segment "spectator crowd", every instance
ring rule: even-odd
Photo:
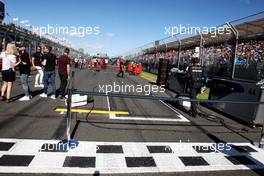
[[[203,59],[202,63],[205,68],[209,74],[225,77],[230,76],[232,72],[233,60],[235,53],[235,49],[234,45],[227,43],[221,43],[223,44],[211,45],[205,45],[203,49]],[[237,46],[235,62],[235,68],[238,73],[234,76],[243,77],[243,71],[245,75],[245,73],[248,68],[255,69],[258,64],[264,60],[264,40],[249,40],[245,41],[239,41]],[[169,63],[173,66],[183,65],[185,63],[189,64],[189,63],[193,57],[197,57],[195,50],[195,46],[191,48],[181,49],[180,54],[180,60],[179,57],[179,51],[176,49],[172,49],[165,52],[160,52],[148,54],[141,55],[136,57],[135,59],[137,62],[141,62],[143,66],[143,70],[156,74],[158,73],[159,63],[159,59],[164,58],[171,60]]]

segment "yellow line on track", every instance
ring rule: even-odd
[[[97,110],[83,109],[79,109],[73,108],[72,107],[71,112],[84,113],[99,114],[110,114],[125,115],[129,115],[129,112],[125,111],[115,111],[101,110]],[[56,108],[55,111],[58,112],[67,112],[67,109],[65,108]]]

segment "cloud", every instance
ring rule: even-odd
[[[110,37],[114,37],[115,35],[115,34],[111,32],[108,32],[107,31],[106,36]]]
[[[103,49],[105,46],[104,45],[99,43],[94,43],[96,44],[86,44],[85,47],[89,49],[98,50]]]

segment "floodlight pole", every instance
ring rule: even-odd
[[[177,36],[177,34],[173,35],[173,37],[175,37],[179,43],[179,47],[178,56],[178,62],[177,66],[179,69],[179,64],[181,53],[180,55],[181,51],[181,41]]]
[[[166,60],[167,58],[166,59],[168,48],[168,44],[165,42],[166,49],[165,52],[166,50],[165,55]]]
[[[233,79],[234,79],[235,71],[235,64],[237,56],[237,50],[238,44],[239,32],[238,31],[231,23],[227,22],[226,25],[231,29],[233,33],[236,37],[235,50],[234,60],[233,63],[232,78]]]
[[[204,52],[203,54],[204,49],[204,45],[205,41],[203,36],[202,33],[199,33],[200,37],[201,37],[200,42],[199,56],[200,60],[201,66],[203,66],[204,56]]]
[[[4,40],[2,44],[3,46],[4,44],[3,49],[4,50],[6,50],[7,40],[6,42],[7,38],[6,40],[7,36],[7,32],[8,32],[6,29],[4,36],[3,40]]]

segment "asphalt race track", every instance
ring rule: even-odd
[[[34,77],[34,72],[30,79],[30,83],[33,99],[26,102],[19,102],[18,98],[24,95],[18,74],[12,93],[14,102],[7,104],[0,101],[0,169],[1,175],[14,175],[10,173],[22,175],[34,175],[39,173],[48,175],[59,174],[69,175],[84,174],[91,174],[98,175],[103,174],[158,175],[196,175],[261,175],[263,167],[264,155],[263,151],[250,144],[259,141],[260,129],[254,129],[240,124],[230,119],[218,114],[224,120],[224,124],[210,119],[202,118],[193,119],[188,113],[176,107],[173,103],[155,100],[146,100],[115,97],[90,97],[95,100],[84,106],[76,107],[78,112],[72,113],[72,137],[79,141],[79,146],[75,149],[64,152],[58,151],[54,152],[38,152],[44,143],[56,143],[66,138],[66,113],[57,110],[66,108],[65,102],[59,99],[55,100],[39,97],[41,90],[33,87]],[[76,90],[87,91],[99,91],[99,86],[116,84],[123,85],[150,85],[148,81],[138,76],[125,74],[124,78],[116,77],[116,69],[109,67],[105,70],[98,72],[92,72],[85,69],[75,71],[74,85]],[[220,144],[228,144],[232,147],[232,151],[218,152],[195,148],[195,146],[209,146]],[[155,96],[170,96],[174,94],[166,90],[167,92],[155,94]],[[207,113],[215,113],[204,107],[200,108]],[[142,93],[129,93],[135,95],[145,95]],[[60,84],[57,78],[57,87]],[[81,148],[85,146],[90,148]]]

